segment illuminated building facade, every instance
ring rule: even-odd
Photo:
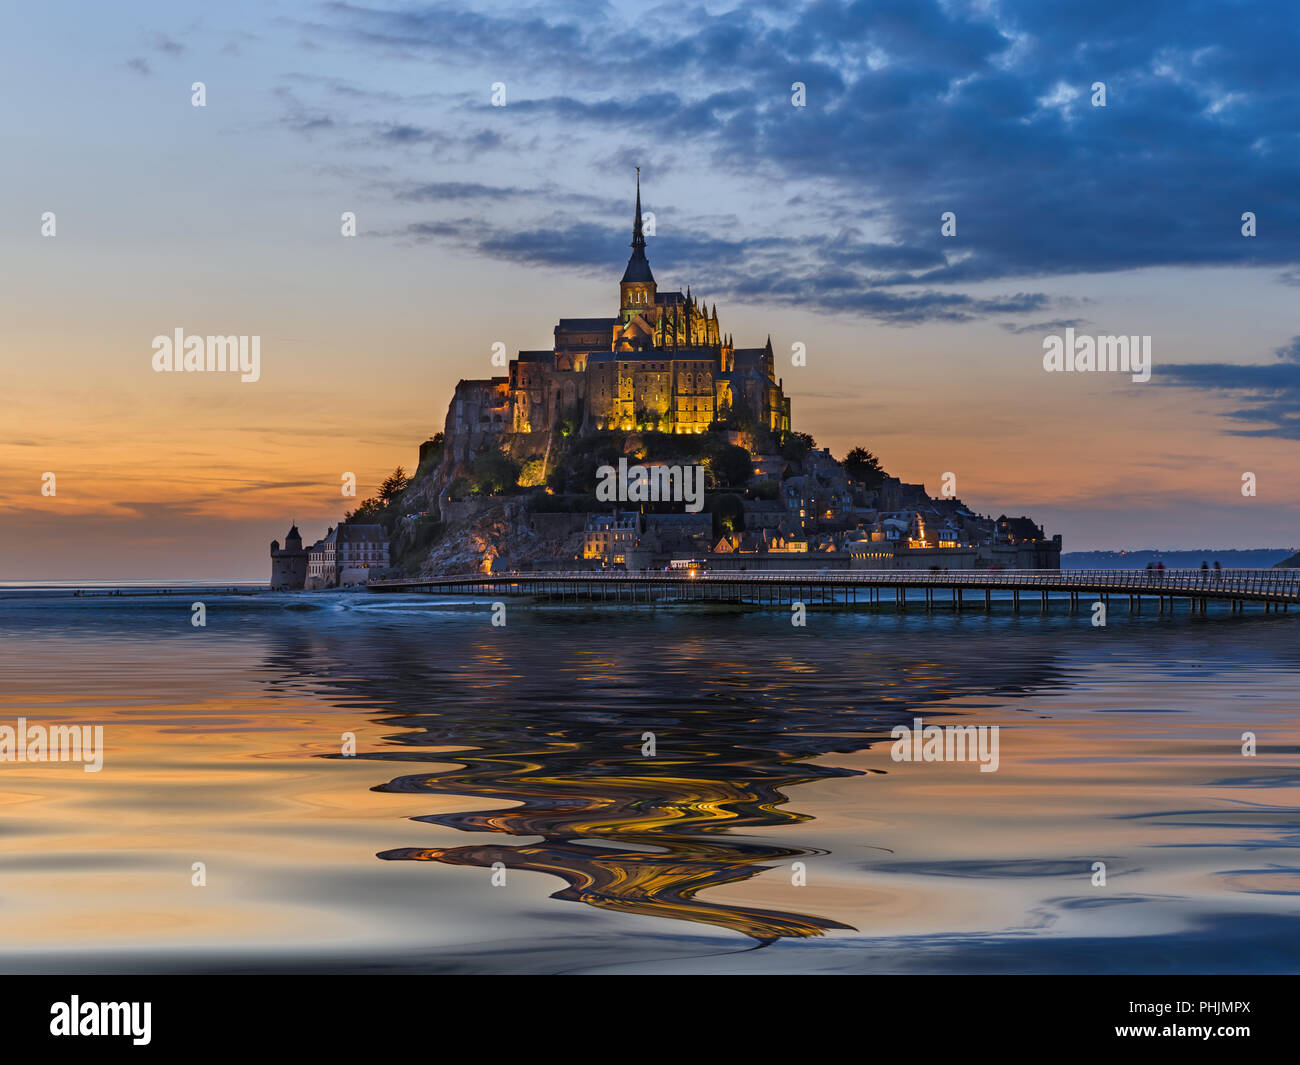
[[[548,435],[565,422],[576,431],[643,429],[674,433],[703,433],[715,419],[747,413],[757,427],[779,432],[790,430],[790,403],[776,374],[771,339],[760,348],[738,348],[721,329],[716,304],[709,308],[689,291],[660,291],[647,258],[638,176],[631,256],[619,285],[619,310],[613,317],[559,319],[551,349],[519,351],[504,377],[459,382],[447,418],[445,433],[452,461],[463,460],[482,446],[502,443],[503,434]]]

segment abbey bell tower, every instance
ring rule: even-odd
[[[550,453],[552,435],[616,430],[684,434],[703,433],[716,422],[719,410],[748,411],[756,425],[774,432],[790,431],[790,404],[774,374],[772,348],[737,348],[721,327],[717,308],[692,292],[658,286],[646,254],[647,232],[654,235],[653,215],[643,217],[638,167],[631,252],[620,282],[618,314],[560,318],[554,329],[553,348],[522,351],[509,362],[508,376],[460,382],[446,424],[449,453],[467,462],[483,447],[497,447],[507,433],[529,438],[518,445],[532,454]]]
[[[639,166],[637,172],[636,206],[632,244],[633,250],[621,281],[620,317],[624,323],[642,311],[653,311],[655,306],[656,284],[645,251],[639,184]]]

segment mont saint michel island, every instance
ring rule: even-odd
[[[684,559],[717,571],[1058,569],[1062,543],[1028,516],[979,515],[942,484],[937,493],[890,475],[865,443],[836,458],[807,431],[795,430],[781,362],[770,335],[758,346],[740,346],[721,320],[717,305],[690,290],[660,288],[648,257],[638,175],[629,258],[618,285],[617,313],[602,317],[560,317],[550,347],[518,351],[500,376],[458,382],[442,429],[420,444],[414,475],[399,466],[382,485],[309,546],[296,526],[270,545],[272,590],[340,588],[386,578],[505,572],[657,571]]]

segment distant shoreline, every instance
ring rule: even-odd
[[[1198,569],[1203,562],[1212,568],[1217,560],[1224,569],[1267,569],[1296,553],[1295,548],[1221,549],[1172,550],[1152,549],[1082,551],[1062,552],[1061,569],[1117,569],[1144,568],[1150,563],[1162,563],[1166,569]]]

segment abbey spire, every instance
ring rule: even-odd
[[[644,236],[639,181],[639,167],[637,167],[636,204],[631,246],[633,250],[622,280],[625,284],[630,282],[654,284],[654,278],[645,254],[646,241]]]
[[[621,316],[626,323],[630,315],[655,306],[656,283],[645,254],[646,243],[643,229],[638,166],[636,184],[636,204],[633,229],[632,252],[620,284],[621,292]]]
[[[636,167],[636,200],[632,247],[641,249],[643,253],[645,247],[639,181],[639,167]]]

